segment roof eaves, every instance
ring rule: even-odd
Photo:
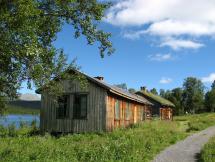
[[[118,93],[120,92],[113,90],[115,89],[110,89],[110,93],[111,92],[117,95],[124,97],[133,101],[134,101],[145,104],[150,105],[154,105],[145,99],[147,101],[142,100],[144,99],[139,99],[132,97],[129,96],[122,93]]]

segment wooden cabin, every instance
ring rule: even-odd
[[[110,131],[119,127],[125,127],[151,118],[151,108],[152,104],[148,100],[143,97],[133,94],[116,87],[108,84],[104,81],[103,77],[97,77],[93,78],[83,73],[88,81],[88,85],[87,89],[82,89],[79,82],[75,81],[63,80],[62,82],[64,90],[64,95],[58,99],[57,105],[52,98],[44,91],[40,91],[41,95],[41,105],[40,124],[40,128],[42,132],[52,132],[75,133],[89,132]]]
[[[152,109],[152,116],[159,116],[161,120],[172,120],[173,118],[173,109],[175,106],[173,103],[168,100],[163,98],[160,96],[154,94],[148,91],[147,91],[145,87],[141,87],[141,90],[137,92],[136,93],[136,94],[141,96],[145,98],[150,102],[153,104]]]

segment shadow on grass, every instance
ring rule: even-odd
[[[195,156],[195,162],[203,162],[202,158],[201,157],[201,153],[196,153]]]

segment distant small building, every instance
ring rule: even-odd
[[[109,131],[115,128],[119,127],[123,127],[143,121],[151,117],[151,108],[152,104],[148,100],[143,97],[133,94],[121,89],[106,83],[105,82],[103,77],[97,77],[93,78],[85,74],[83,74],[88,81],[88,89],[82,89],[78,81],[63,80],[64,96],[59,97],[57,105],[53,100],[45,91],[36,91],[42,94],[41,97],[41,101],[42,105],[40,117],[40,127],[41,131],[46,132],[70,132],[75,133],[88,132]]]
[[[165,99],[158,95],[156,95],[148,91],[147,91],[146,87],[141,87],[141,90],[135,93],[136,94],[141,96],[145,98],[153,104],[152,111],[152,116],[160,116],[161,120],[172,120],[173,118],[173,112],[172,108],[176,107],[175,106],[173,103],[166,99]]]

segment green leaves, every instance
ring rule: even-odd
[[[211,91],[207,92],[205,96],[205,106],[208,112],[215,112],[215,89],[211,89]]]
[[[190,113],[194,113],[199,112],[203,109],[204,99],[204,86],[202,82],[196,78],[190,77],[189,77],[185,79],[183,86],[184,89],[183,94],[183,102],[185,110],[186,111]]]
[[[74,63],[68,63],[63,50],[56,49],[52,44],[55,39],[56,41],[56,35],[62,28],[63,24],[69,24],[74,30],[74,37],[77,38],[82,35],[86,37],[88,45],[92,45],[97,42],[99,43],[100,56],[103,58],[107,52],[108,56],[113,53],[112,43],[109,41],[111,34],[98,29],[98,24],[104,15],[104,11],[111,5],[108,3],[97,2],[97,0],[45,0],[41,1],[37,0],[1,0],[0,3],[0,60],[0,97],[12,97],[16,96],[17,91],[23,81],[28,81],[28,87],[31,88],[33,83],[36,87],[40,87],[50,82],[50,80],[63,73],[67,69],[72,67],[75,69],[77,68]]]

